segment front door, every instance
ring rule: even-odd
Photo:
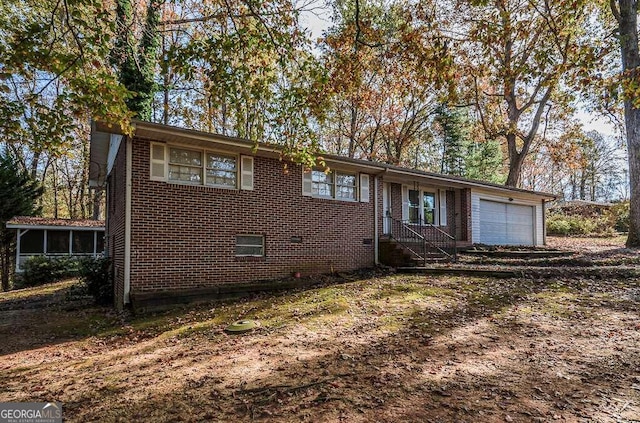
[[[387,216],[391,216],[391,193],[390,184],[386,181],[383,185],[383,234],[390,234],[391,230],[391,224],[390,220]]]

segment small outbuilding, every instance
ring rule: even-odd
[[[61,257],[94,257],[102,253],[104,249],[104,243],[105,225],[104,221],[84,219],[58,219],[20,216],[14,218],[7,223],[7,228],[17,230],[16,243],[16,272],[20,274],[23,270],[22,266],[27,259],[34,256]]]

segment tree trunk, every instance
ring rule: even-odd
[[[95,220],[99,220],[102,216],[101,206],[102,204],[102,198],[104,191],[103,189],[99,188],[94,188],[93,197],[93,211],[92,218]]]
[[[586,172],[583,170],[581,171],[580,182],[579,199],[582,200],[586,200],[586,186],[587,176]]]
[[[356,139],[357,114],[357,109],[352,103],[350,113],[350,131],[349,135],[348,156],[349,158],[353,158],[355,153]]]
[[[627,247],[640,247],[640,191],[640,134],[640,109],[633,106],[633,98],[625,97],[624,106],[629,168],[630,205],[629,226],[629,232],[627,242]],[[611,0],[611,6],[619,26],[619,35],[624,76],[622,82],[623,86],[629,84],[638,78],[638,69],[640,62],[637,28],[637,0],[618,0],[619,7],[616,11],[616,2]]]
[[[507,142],[509,157],[509,173],[505,185],[511,187],[517,187],[520,183],[522,168],[528,149],[526,141],[519,153],[517,150],[516,140],[517,136],[514,134],[507,134]]]

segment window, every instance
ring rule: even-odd
[[[150,143],[150,179],[157,181],[166,181],[197,185],[205,185],[214,187],[235,188],[246,190],[253,190],[254,160],[252,156],[241,156],[241,161],[235,154],[220,153],[211,151],[171,146],[160,143]],[[240,174],[242,178],[240,187]]]
[[[100,254],[105,252],[105,236],[104,232],[100,231],[96,231],[96,253]]]
[[[232,156],[227,156],[214,153],[207,153],[206,176],[206,181],[207,185],[222,186],[235,188],[237,184],[236,158]]]
[[[424,224],[435,224],[435,194],[428,192],[423,192],[423,212],[422,216]]]
[[[408,190],[408,219],[409,223],[416,224],[422,223],[425,224],[436,224],[436,198],[435,193],[418,190]]]
[[[198,184],[202,184],[202,153],[203,152],[176,148],[170,148],[169,161],[169,180],[183,182]]]
[[[20,247],[21,253],[30,253],[34,254],[38,253],[40,254],[44,253],[44,230],[39,230],[32,229],[22,232],[20,239]]]
[[[236,251],[235,249],[236,256],[249,256],[260,257],[264,256],[264,236],[260,235],[237,235],[236,238]]]
[[[317,170],[312,170],[312,192],[314,196],[327,197],[333,198],[333,174],[329,172],[327,173]]]
[[[355,201],[356,199],[356,174],[348,174],[336,173],[336,199]]]
[[[311,186],[311,195],[324,198],[334,198],[339,200],[352,201],[357,201],[357,175],[343,172],[325,172],[321,170],[314,170],[310,172]]]
[[[73,231],[72,240],[72,254],[93,254],[94,250],[94,231]]]
[[[47,253],[63,253],[68,254],[69,250],[70,232],[67,230],[47,230]]]

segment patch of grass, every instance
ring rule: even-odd
[[[3,292],[0,298],[0,304],[23,299],[29,299],[35,297],[51,295],[64,290],[68,289],[73,286],[80,283],[77,278],[73,278],[62,281],[33,287],[14,290]]]

